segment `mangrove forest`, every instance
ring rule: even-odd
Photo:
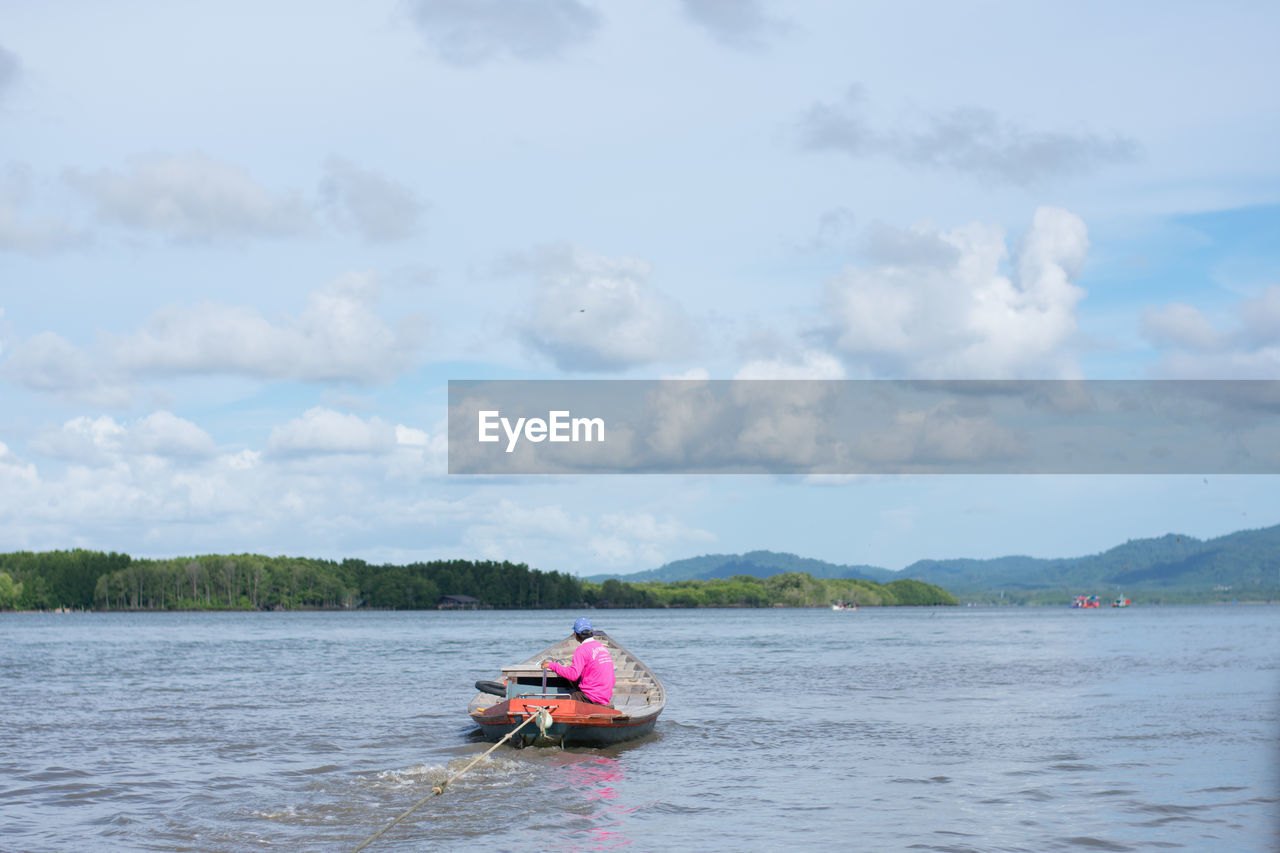
[[[787,572],[764,578],[742,575],[718,579],[633,583],[612,579],[597,583],[563,572],[538,570],[521,563],[453,559],[395,565],[370,563],[359,559],[332,560],[247,554],[208,555],[148,560],[123,554],[78,550],[0,553],[0,610],[184,611],[189,610],[418,609],[463,606],[497,609],[825,606],[836,599],[865,606],[956,605],[956,599],[942,588],[916,580],[897,580],[886,583],[847,578],[815,578],[802,572]]]

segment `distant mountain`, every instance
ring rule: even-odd
[[[708,555],[675,561],[655,569],[627,575],[598,575],[588,579],[598,582],[611,578],[632,582],[725,578],[740,574],[761,577],[787,572],[804,572],[818,578],[862,578],[882,583],[905,578],[921,580],[960,595],[1002,591],[1077,590],[1084,592],[1108,590],[1212,590],[1225,587],[1240,591],[1275,589],[1280,596],[1280,525],[1242,531],[1207,540],[1171,533],[1158,538],[1131,540],[1099,554],[1069,558],[1036,558],[1016,555],[989,559],[920,560],[898,572],[867,565],[843,565],[771,551]]]
[[[723,554],[707,555],[675,561],[654,569],[626,575],[604,574],[588,577],[590,581],[599,582],[613,578],[630,582],[700,580],[746,575],[763,578],[787,572],[804,572],[816,578],[858,578],[880,582],[889,582],[906,576],[883,568],[866,565],[841,565],[795,555],[762,550],[740,554]]]
[[[1174,533],[1151,539],[1131,540],[1099,554],[1073,558],[1043,559],[1013,556],[984,560],[959,559],[918,561],[902,570],[901,575],[941,586],[956,594],[993,590],[1088,589],[1094,588],[1149,589],[1280,588],[1280,525],[1262,529],[1242,531],[1205,541]]]

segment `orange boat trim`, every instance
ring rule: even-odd
[[[551,711],[554,722],[570,725],[601,726],[631,725],[630,716],[616,709],[568,699],[550,699],[539,697],[535,700],[526,699],[517,697],[503,701],[486,709],[475,711],[470,715],[479,723],[496,725],[520,722],[523,717],[545,707]]]

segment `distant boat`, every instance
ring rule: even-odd
[[[1129,607],[1131,604],[1131,600],[1127,598],[1120,597],[1115,599],[1111,604],[1112,607]]]
[[[838,600],[831,605],[831,610],[835,611],[858,610],[859,608],[856,602],[848,603]]]
[[[553,722],[544,735],[532,724],[525,726],[513,740],[515,746],[535,745],[596,746],[616,743],[640,737],[652,731],[665,705],[665,688],[651,670],[625,648],[603,632],[597,631],[594,635],[610,653],[614,663],[616,679],[611,706],[602,706],[570,699],[571,683],[552,672],[542,670],[540,664],[546,659],[568,662],[579,644],[573,634],[518,664],[501,668],[501,681],[478,681],[467,712],[489,741],[497,741],[517,727],[530,715],[544,708],[550,712]]]
[[[1101,607],[1098,595],[1088,596],[1081,595],[1076,597],[1071,606],[1073,608],[1089,609]]]

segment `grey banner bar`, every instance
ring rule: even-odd
[[[448,465],[450,475],[509,475],[655,473],[750,474],[1280,474],[1280,381],[1087,380],[1007,381],[659,380],[449,381]]]

